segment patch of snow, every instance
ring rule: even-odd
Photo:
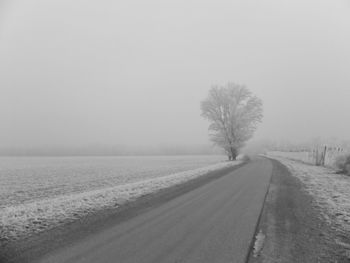
[[[256,235],[255,240],[253,254],[254,257],[258,257],[259,256],[264,244],[265,239],[266,237],[264,233],[260,230],[258,234]]]
[[[270,157],[279,161],[287,167],[293,175],[297,177],[306,187],[307,191],[314,197],[314,200],[318,207],[320,207],[324,217],[329,222],[335,223],[335,228],[341,232],[350,233],[350,177],[342,174],[336,174],[334,170],[330,168],[315,166],[286,158],[267,155]]]
[[[75,220],[83,216],[103,209],[117,207],[125,203],[136,199],[144,195],[155,192],[168,187],[179,184],[206,174],[213,171],[238,165],[241,161],[224,162],[205,167],[164,176],[122,185],[85,192],[59,196],[58,197],[48,198],[28,203],[0,208],[0,242],[17,239],[26,235],[43,231],[64,223]]]

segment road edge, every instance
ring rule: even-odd
[[[263,204],[260,212],[258,218],[254,231],[253,237],[250,244],[244,263],[249,263],[249,261],[254,250],[254,247],[256,239],[255,237],[257,236],[259,228],[259,226],[263,213],[265,206],[266,200],[269,192],[273,174],[271,174],[268,184],[267,190],[264,197],[263,202]],[[272,163],[270,159],[265,157],[262,158],[268,159],[271,163]]]

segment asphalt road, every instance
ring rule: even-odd
[[[77,243],[46,255],[40,262],[72,262],[76,263],[85,262],[102,263],[106,262],[129,263],[165,263],[186,262],[193,263],[197,262],[204,263],[234,263],[245,262],[252,240],[268,187],[272,171],[272,163],[266,159],[259,158],[220,178],[173,199],[157,207],[121,223],[115,225],[96,234],[90,235]]]

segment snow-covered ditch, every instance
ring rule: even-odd
[[[224,162],[205,167],[173,174],[161,177],[153,178],[137,182],[96,190],[44,199],[19,205],[5,207],[0,209],[0,243],[20,238],[30,234],[40,232],[61,224],[81,218],[83,216],[103,209],[117,207],[127,202],[132,201],[146,194],[153,193],[157,191],[204,175],[212,171],[238,165],[242,161]]]
[[[335,173],[335,171],[329,168],[309,165],[301,162],[281,157],[268,156],[279,161],[287,167],[293,175],[300,179],[302,183],[306,186],[307,191],[314,197],[314,201],[321,210],[323,215],[328,222],[332,222],[336,229],[344,233],[350,233],[350,177],[345,175]]]

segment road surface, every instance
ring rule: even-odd
[[[266,159],[258,158],[228,174],[137,216],[95,234],[90,235],[77,243],[46,255],[40,262],[70,262],[79,263],[83,262],[102,263],[106,262],[127,263],[167,263],[184,262],[193,263],[197,262],[204,263],[236,263],[245,262],[252,240],[268,187],[272,171],[272,163]]]

